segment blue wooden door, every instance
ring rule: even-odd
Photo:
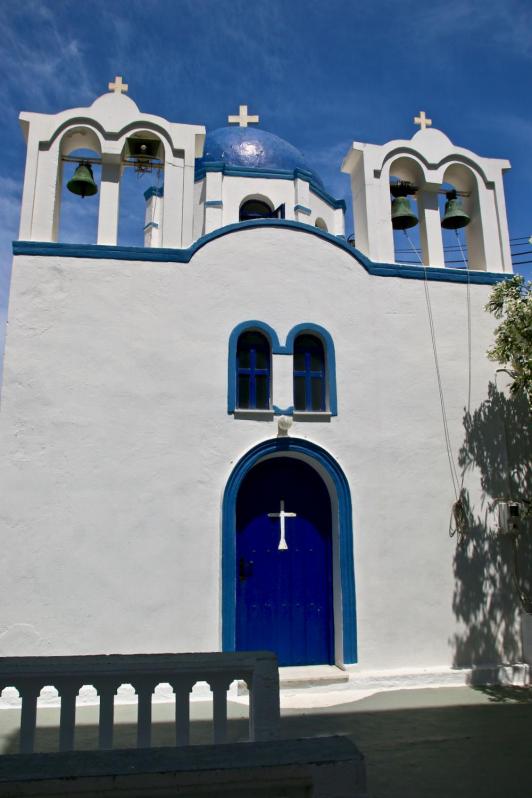
[[[330,499],[325,485],[315,470],[299,459],[283,457],[264,461],[253,468],[243,481],[237,499],[236,592],[236,650],[274,650],[281,665],[333,663],[333,615]],[[282,512],[284,516],[284,538],[282,532]]]

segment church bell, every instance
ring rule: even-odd
[[[470,218],[463,208],[461,201],[457,196],[456,190],[452,190],[446,193],[447,200],[445,206],[444,215],[441,222],[441,226],[446,229],[457,230],[466,226],[470,223]]]
[[[80,162],[72,178],[68,181],[67,186],[69,191],[84,198],[86,196],[92,196],[98,192],[98,188],[94,180],[92,169],[90,163],[86,162]]]
[[[418,224],[418,219],[412,210],[407,196],[396,196],[392,201],[391,216],[393,229],[400,230],[404,230],[413,227]]]

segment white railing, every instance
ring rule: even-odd
[[[213,739],[215,743],[225,743],[227,728],[227,692],[233,680],[241,680],[247,683],[250,695],[249,716],[249,740],[256,741],[277,739],[279,729],[279,683],[277,659],[271,652],[250,652],[193,654],[107,655],[41,657],[14,657],[0,658],[0,692],[7,687],[17,688],[22,701],[20,728],[20,753],[32,753],[34,749],[37,709],[37,700],[43,687],[52,685],[59,692],[60,704],[59,751],[73,750],[76,718],[76,698],[82,685],[93,685],[99,696],[99,749],[111,749],[113,744],[114,716],[114,700],[117,689],[123,684],[131,684],[137,695],[138,705],[137,728],[137,747],[149,747],[151,743],[152,697],[157,684],[169,683],[175,695],[175,746],[189,745],[189,700],[192,689],[197,682],[208,682],[213,695]]]

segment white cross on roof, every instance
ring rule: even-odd
[[[229,124],[237,124],[241,127],[247,127],[249,123],[259,123],[259,115],[248,115],[248,105],[239,105],[239,115],[232,115],[228,116],[228,120]]]
[[[426,117],[425,111],[421,111],[419,117],[414,117],[414,124],[419,125],[422,130],[432,125],[432,120]]]
[[[124,84],[123,81],[122,76],[115,76],[115,82],[110,82],[108,85],[109,90],[114,92],[116,94],[120,94],[128,91],[128,84]]]

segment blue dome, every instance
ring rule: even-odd
[[[283,139],[271,133],[257,128],[229,127],[222,127],[206,134],[204,154],[197,162],[200,167],[212,163],[222,162],[229,166],[261,169],[273,171],[292,171],[298,169],[308,172],[316,183],[323,185],[321,178],[308,164],[300,151]]]

